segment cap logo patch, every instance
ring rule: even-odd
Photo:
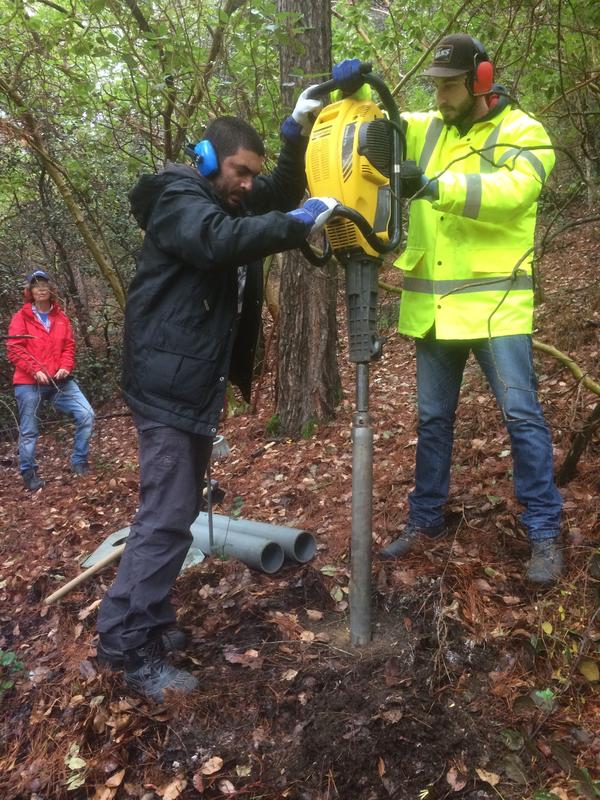
[[[454,47],[453,45],[445,45],[439,47],[435,50],[434,61],[437,62],[450,63]]]

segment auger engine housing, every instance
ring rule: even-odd
[[[312,129],[306,156],[306,171],[311,196],[331,196],[363,216],[371,229],[385,245],[389,242],[388,226],[390,221],[392,202],[390,182],[390,167],[392,160],[392,132],[389,122],[380,109],[371,99],[357,99],[349,97],[326,106],[319,115]],[[335,216],[325,228],[333,254],[354,252],[357,248],[369,255],[378,254],[353,222],[345,217]]]

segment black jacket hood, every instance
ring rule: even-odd
[[[145,230],[157,201],[167,186],[183,178],[193,180],[203,184],[212,191],[212,187],[209,181],[198,173],[198,171],[191,166],[169,162],[163,170],[156,174],[142,174],[137,183],[128,193],[131,213],[140,227]]]

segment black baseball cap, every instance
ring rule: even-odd
[[[27,276],[27,283],[30,284],[35,281],[39,280],[50,281],[50,277],[44,270],[39,269],[32,272],[32,273]]]
[[[422,74],[433,77],[450,77],[462,74],[473,70],[479,61],[489,60],[482,46],[472,37],[466,34],[460,33],[446,36],[440,40],[435,49],[432,63]]]

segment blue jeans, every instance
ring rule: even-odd
[[[43,403],[50,402],[59,410],[73,417],[76,425],[73,453],[71,459],[71,465],[87,464],[90,439],[93,426],[94,412],[74,379],[56,382],[57,389],[54,385],[26,384],[15,385],[15,394],[19,416],[19,465],[21,473],[31,469],[36,469],[35,453],[39,430],[38,410]]]
[[[554,483],[551,435],[537,398],[537,383],[533,363],[531,338],[528,334],[465,341],[425,339],[416,341],[418,404],[418,437],[416,459],[415,487],[409,496],[409,522],[421,527],[437,526],[444,523],[443,506],[448,497],[455,416],[464,369],[469,353],[473,352],[489,383],[501,410],[511,441],[515,495],[525,509],[521,519],[531,541],[559,536],[562,499]]]

